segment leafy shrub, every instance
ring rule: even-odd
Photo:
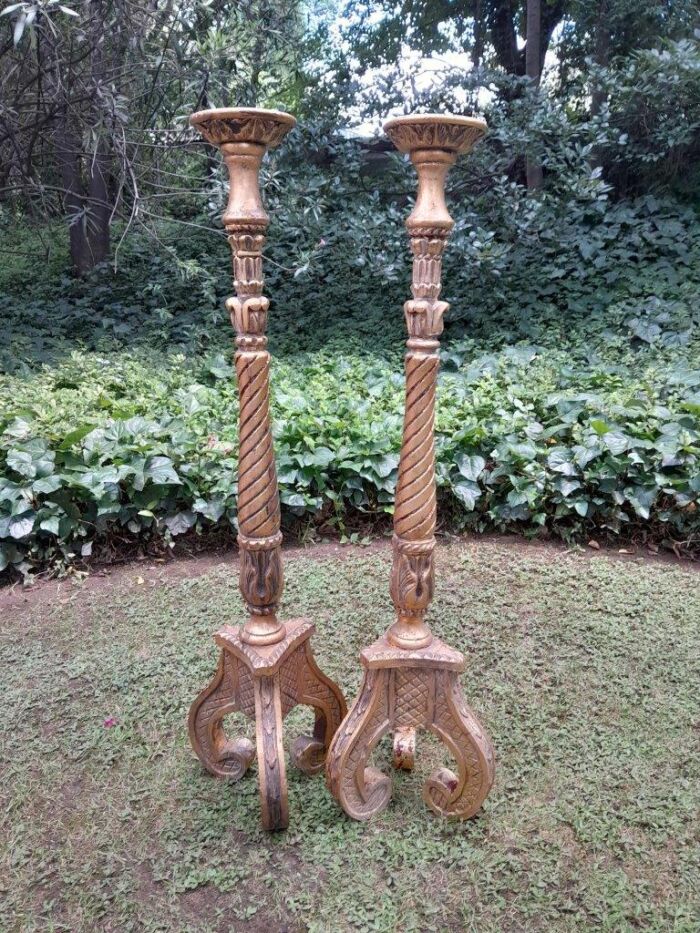
[[[544,106],[539,132],[553,132],[545,166],[554,177],[539,196],[531,198],[506,170],[525,132],[511,116],[493,113],[491,137],[450,174],[450,201],[457,223],[445,263],[445,297],[453,304],[447,323],[437,425],[438,476],[445,515],[453,526],[578,538],[598,534],[662,542],[690,551],[697,549],[699,358],[700,225],[693,210],[663,195],[616,202],[590,157],[600,138],[561,109]],[[236,398],[230,362],[231,328],[221,308],[231,284],[223,273],[229,262],[224,236],[163,221],[158,230],[161,248],[138,236],[127,239],[119,270],[99,269],[84,282],[55,272],[28,278],[25,270],[6,270],[0,309],[0,480],[0,563],[28,572],[45,563],[67,563],[88,556],[95,541],[164,539],[236,524]],[[283,514],[342,528],[352,510],[373,518],[391,512],[401,428],[403,323],[400,307],[408,292],[409,260],[403,223],[415,184],[412,168],[397,156],[388,157],[384,173],[370,180],[359,146],[311,124],[265,163],[266,198],[273,218],[267,248],[267,293],[272,297],[273,409]],[[212,214],[220,209],[225,186],[220,181],[210,190]]]
[[[675,541],[692,550],[700,532],[696,508],[700,485],[700,381],[696,343],[688,346],[687,334],[697,322],[681,301],[665,306],[652,301],[632,315],[626,304],[617,308],[621,345],[611,352],[603,331],[591,338],[589,355],[550,347],[519,344],[489,353],[479,352],[473,341],[455,341],[446,349],[438,399],[437,440],[438,480],[453,523],[459,526],[535,533],[544,529],[561,536],[640,533],[651,540]],[[122,353],[111,358],[75,351],[55,368],[46,367],[31,379],[4,376],[0,444],[0,550],[3,562],[26,572],[45,561],[67,563],[90,554],[93,540],[113,533],[166,538],[236,520],[236,390],[231,367],[221,355],[188,363],[184,357]],[[286,512],[341,524],[351,509],[377,516],[391,511],[400,441],[403,381],[399,366],[380,357],[336,354],[301,355],[274,362],[272,403],[281,497]]]
[[[613,63],[611,68],[603,70],[597,75],[609,101],[598,116],[596,130],[606,139],[600,149],[601,156],[609,166],[609,175],[621,192],[645,190],[665,184],[685,193],[697,195],[699,177],[696,166],[700,147],[700,31],[681,40],[660,43],[660,48],[642,49]]]

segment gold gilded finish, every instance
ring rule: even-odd
[[[333,739],[327,758],[327,779],[330,790],[350,817],[367,820],[387,807],[391,794],[390,778],[367,764],[373,749],[385,733],[394,733],[394,767],[413,770],[417,730],[429,730],[443,741],[456,761],[457,773],[445,768],[435,770],[424,786],[423,799],[437,815],[464,820],[477,813],[494,782],[494,757],[491,743],[481,724],[462,698],[458,677],[466,664],[463,656],[433,636],[425,617],[433,596],[436,508],[434,438],[435,396],[439,365],[439,341],[448,304],[440,299],[442,254],[453,223],[444,200],[445,179],[458,154],[468,152],[486,131],[486,124],[478,119],[432,115],[420,115],[387,121],[385,130],[400,152],[408,152],[418,174],[418,198],[407,222],[413,259],[412,298],[403,305],[408,333],[404,427],[394,514],[393,559],[390,590],[397,617],[385,635],[361,653],[364,677],[359,695]]]
[[[300,703],[314,707],[316,715],[313,736],[301,736],[292,747],[293,762],[308,774],[321,772],[331,739],[347,708],[339,688],[316,667],[310,643],[314,625],[305,620],[279,621],[277,613],[283,587],[279,499],[269,412],[269,357],[266,334],[269,301],[263,294],[262,253],[268,221],[259,191],[259,170],[265,150],[279,144],[296,120],[282,112],[242,108],[205,111],[194,114],[189,120],[211,144],[220,147],[229,172],[230,190],[223,221],[232,251],[235,296],[225,302],[236,334],[235,362],[240,405],[239,426],[238,511],[240,558],[239,585],[249,616],[241,629],[226,627],[214,637],[221,650],[218,670],[211,683],[191,705],[188,731],[193,748],[207,770],[219,777],[234,781],[241,778],[253,759],[253,744],[245,738],[227,739],[222,722],[228,713],[238,712],[256,722],[256,741],[263,826],[270,831],[288,826],[288,811],[282,723],[289,710]]]

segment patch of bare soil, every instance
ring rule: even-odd
[[[141,580],[144,585],[171,582],[198,577],[218,568],[229,568],[233,577],[238,574],[238,549],[232,546],[226,550],[208,551],[203,553],[159,558],[144,558],[127,563],[98,567],[88,573],[72,575],[62,579],[35,579],[29,586],[18,582],[0,588],[0,613],[34,609],[39,605],[72,599],[79,593],[95,593],[106,587],[112,587],[124,582]],[[574,554],[593,560],[604,558],[637,563],[641,561],[676,566],[699,572],[700,563],[676,556],[669,552],[651,553],[648,549],[629,547],[616,549],[601,547],[597,549],[584,546],[568,546],[559,541],[527,540],[519,536],[501,535],[459,535],[446,534],[439,537],[440,546],[448,548],[466,545],[474,549],[504,546],[513,551],[537,556],[544,560],[560,560],[563,556]],[[366,545],[341,544],[337,541],[328,540],[306,546],[292,545],[284,547],[285,559],[293,559],[303,556],[316,560],[357,558],[364,554],[383,553],[390,551],[389,535],[374,538]]]

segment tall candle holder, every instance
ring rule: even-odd
[[[416,730],[429,730],[445,743],[457,763],[458,774],[444,767],[433,772],[422,789],[425,802],[437,815],[464,820],[478,812],[494,781],[494,755],[489,737],[463,699],[458,677],[465,668],[464,656],[435,637],[424,619],[434,591],[433,553],[436,510],[434,439],[435,394],[439,367],[439,338],[448,304],[440,299],[442,254],[453,224],[444,199],[445,178],[459,154],[469,152],[487,130],[484,121],[457,116],[415,115],[389,120],[383,128],[399,151],[409,154],[418,176],[417,201],[406,223],[413,255],[412,298],[403,305],[408,330],[404,427],[394,514],[393,561],[390,590],[397,620],[382,637],[360,653],[364,676],[359,694],[331,743],[326,763],[328,787],[349,816],[363,821],[383,811],[391,797],[391,778],[368,764],[373,749],[385,733],[393,732],[394,766],[408,771],[414,768]]]
[[[240,548],[240,589],[250,617],[241,628],[225,625],[213,638],[221,649],[218,669],[212,681],[195,700],[189,713],[189,733],[192,746],[206,769],[218,777],[236,782],[244,775],[254,756],[253,742],[243,737],[228,739],[223,726],[224,717],[236,711],[255,721],[257,754],[263,827],[270,831],[288,826],[288,806],[282,720],[299,703],[315,709],[314,735],[297,737],[292,749],[292,761],[308,775],[322,772],[328,745],[347,709],[338,687],[316,666],[310,643],[315,626],[306,618],[281,622],[276,615],[283,588],[279,499],[269,412],[269,355],[265,333],[269,301],[263,294],[262,252],[269,219],[262,204],[259,187],[259,171],[265,150],[277,146],[296,121],[291,115],[276,111],[237,108],[202,111],[191,115],[190,122],[209,143],[221,149],[229,174],[229,197],[223,220],[232,251],[235,295],[225,302],[237,335],[235,360],[239,396],[238,541]]]

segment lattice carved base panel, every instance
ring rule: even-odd
[[[214,636],[221,650],[218,668],[212,680],[191,706],[189,717],[189,733],[192,746],[205,768],[217,777],[234,782],[242,778],[257,753],[263,828],[270,830],[285,829],[289,822],[287,788],[283,740],[283,720],[296,705],[312,706],[316,715],[313,734],[299,736],[292,745],[291,756],[294,765],[310,775],[322,772],[330,742],[346,712],[346,704],[337,686],[318,669],[310,643],[315,628],[309,620],[297,619],[286,623],[284,640],[268,646],[255,646],[242,641],[240,628],[225,627]],[[224,730],[223,719],[231,713],[239,713],[256,724],[256,746],[246,737],[229,737]]]
[[[458,677],[465,665],[463,655],[436,639],[426,648],[410,651],[392,646],[386,635],[362,652],[361,659],[365,672],[359,695],[332,741],[327,760],[327,779],[330,790],[348,815],[355,819],[366,820],[384,811],[391,797],[391,779],[368,763],[372,752],[384,735],[391,732],[394,738],[394,766],[404,770],[412,770],[414,762],[416,731],[429,730],[445,744],[456,763],[456,772],[444,767],[436,769],[424,785],[423,796],[427,805],[437,814],[451,819],[467,819],[477,812],[488,794],[494,780],[494,755],[490,739],[480,722],[464,701]]]

